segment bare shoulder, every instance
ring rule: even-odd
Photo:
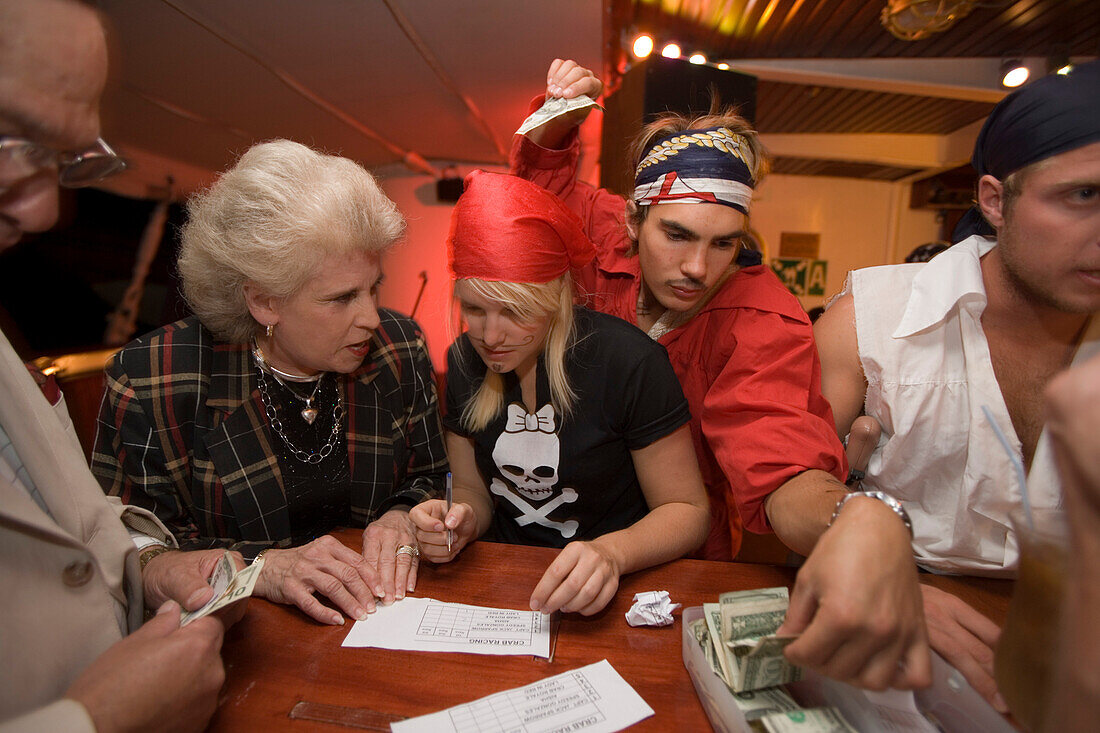
[[[862,378],[862,370],[859,366],[857,333],[856,335],[854,299],[852,293],[847,293],[834,301],[815,323],[813,329],[820,356],[824,360],[827,356],[834,360],[845,361],[858,367]]]
[[[852,423],[862,412],[867,386],[859,354],[855,320],[854,298],[850,292],[835,300],[814,325],[814,334],[822,368],[822,391],[832,407],[839,436],[846,435]]]

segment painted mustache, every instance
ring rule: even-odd
[[[529,335],[519,342],[511,344],[505,344],[489,346],[484,340],[477,340],[475,341],[488,351],[498,351],[519,348],[531,344],[534,340],[534,335]]]

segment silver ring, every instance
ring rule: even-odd
[[[408,555],[413,558],[419,558],[420,554],[419,548],[413,545],[404,544],[398,547],[396,551],[396,556],[404,555]]]

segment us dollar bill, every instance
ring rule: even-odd
[[[744,715],[746,720],[750,723],[767,716],[790,711],[798,711],[800,707],[789,693],[779,687],[736,693],[732,693],[735,702]]]
[[[591,107],[601,107],[598,103],[589,96],[582,94],[571,99],[557,98],[547,99],[543,105],[526,119],[515,133],[523,135],[539,127],[560,116],[576,110]]]
[[[734,693],[778,686],[801,679],[801,670],[786,661],[782,651],[795,637],[775,637],[775,632],[784,620],[789,602],[788,590],[784,587],[724,593],[719,598],[719,648],[725,659],[723,666],[727,673],[726,682]]]
[[[767,715],[787,711],[798,710],[799,706],[790,694],[780,687],[751,691],[731,693],[735,703],[744,715],[746,720],[751,723]],[[712,641],[706,618],[699,618],[691,623],[690,630],[693,636],[702,649],[705,658],[715,674],[722,679],[722,672],[716,649]],[[762,726],[755,729],[763,730]]]
[[[837,708],[827,707],[792,711],[764,716],[758,720],[769,733],[859,733],[843,717]]]
[[[721,616],[720,605],[716,603],[704,603],[703,608],[703,613],[707,628],[709,638],[718,667],[717,671],[727,686],[731,686],[731,667],[733,666],[732,655],[721,641]]]
[[[707,622],[705,618],[700,618],[692,622],[690,629],[696,641],[700,645],[707,663],[715,674],[724,680],[723,672],[718,659],[717,653],[709,632]]]
[[[226,606],[249,597],[252,593],[263,564],[263,558],[237,571],[228,550],[222,556],[208,582],[214,590],[214,596],[199,609],[181,614],[180,627],[184,626],[198,619],[211,614]]]

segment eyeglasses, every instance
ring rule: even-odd
[[[11,136],[0,136],[0,167],[23,166],[29,173],[51,167],[57,167],[59,185],[68,188],[77,188],[91,185],[125,170],[128,164],[100,137],[93,145],[81,152],[60,152],[48,146],[23,138]]]

